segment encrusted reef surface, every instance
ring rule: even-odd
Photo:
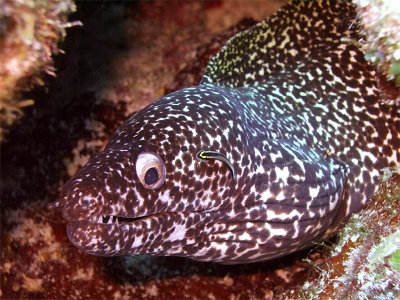
[[[21,93],[32,88],[32,86],[44,84],[43,73],[55,76],[52,55],[60,51],[57,44],[66,34],[66,28],[80,24],[79,22],[71,23],[67,22],[67,16],[75,10],[74,0],[28,0],[12,1],[6,0],[0,2],[0,119],[0,142],[4,139],[9,126],[23,115],[23,107],[34,104],[34,100],[24,98]]]
[[[197,83],[209,58],[216,53],[231,35],[250,26],[278,9],[283,1],[249,2],[216,1],[212,2],[129,2],[115,3],[82,1],[78,5],[78,11],[70,20],[81,20],[84,26],[72,28],[62,47],[67,54],[56,57],[57,78],[50,80],[45,89],[36,90],[25,97],[37,99],[35,106],[28,108],[20,124],[12,126],[7,142],[1,146],[1,230],[0,297],[4,299],[25,298],[36,299],[129,298],[152,299],[219,299],[338,298],[376,297],[384,295],[395,299],[399,282],[400,174],[393,172],[387,176],[380,191],[365,211],[355,217],[343,231],[337,244],[332,241],[274,261],[234,266],[225,266],[209,263],[201,263],[181,258],[148,256],[105,258],[88,255],[72,246],[66,238],[64,222],[59,211],[47,211],[46,204],[56,199],[64,182],[95,153],[101,149],[114,129],[131,114],[167,92]]]
[[[400,24],[400,9],[397,2],[389,0],[355,0],[359,8],[359,15],[362,21],[363,27],[363,32],[369,42],[363,45],[366,51],[366,57],[375,64],[377,68],[388,80],[393,82],[398,87],[400,87],[400,32],[399,28]]]

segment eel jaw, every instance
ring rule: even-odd
[[[101,256],[112,256],[129,254],[129,252],[135,251],[133,246],[138,242],[138,233],[142,231],[139,229],[143,226],[141,220],[147,217],[132,218],[104,215],[96,215],[90,218],[81,220],[70,220],[67,224],[67,237],[74,246],[88,253]]]
[[[85,219],[69,220],[67,226],[67,234],[68,238],[73,245],[82,250],[91,254],[102,256],[136,255],[145,254],[156,254],[174,247],[182,246],[186,243],[185,235],[187,230],[180,226],[174,226],[177,222],[181,224],[185,217],[182,214],[174,212],[164,212],[144,216],[131,218],[105,215],[96,215]]]
[[[61,208],[63,216],[67,223],[66,229],[68,238],[73,245],[79,249],[94,255],[107,256],[123,255],[133,251],[129,247],[127,236],[135,236],[134,232],[144,224],[140,221],[150,216],[132,217],[101,214],[94,214],[90,216],[82,214],[71,213],[71,206],[68,205],[67,197],[62,197],[56,201],[48,204],[47,207],[50,210]],[[135,238],[130,239],[134,240]]]

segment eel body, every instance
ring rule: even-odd
[[[228,264],[246,263],[271,259],[302,249],[330,236],[355,212],[359,211],[375,191],[381,168],[398,164],[400,160],[399,107],[380,102],[373,68],[365,59],[359,45],[361,38],[355,5],[348,1],[291,1],[268,19],[233,37],[218,54],[212,58],[199,85],[166,95],[133,115],[113,134],[103,152],[95,156],[65,184],[63,197],[49,207],[63,207],[63,216],[67,221],[67,237],[77,247],[93,254],[105,256],[150,254],[180,256],[202,261],[212,261]]]

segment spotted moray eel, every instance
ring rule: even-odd
[[[104,150],[93,158],[65,184],[63,197],[49,207],[63,207],[63,217],[68,221],[67,234],[70,241],[77,247],[92,254],[106,256],[147,254],[186,257],[196,260],[235,264],[273,259],[307,247],[334,234],[353,213],[361,209],[376,189],[381,168],[398,164],[400,160],[399,107],[380,102],[374,71],[358,45],[362,43],[355,5],[348,1],[291,1],[270,18],[235,36],[211,60],[199,85],[174,92],[156,101],[130,117],[113,135]]]

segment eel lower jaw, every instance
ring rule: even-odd
[[[148,246],[144,246],[144,240],[149,241],[147,236],[152,234],[147,230],[146,225],[152,218],[157,219],[159,214],[140,217],[131,218],[108,215],[96,215],[83,219],[68,220],[66,231],[67,231],[67,237],[74,246],[90,254],[102,256],[134,255],[139,254],[147,254],[151,252]]]

